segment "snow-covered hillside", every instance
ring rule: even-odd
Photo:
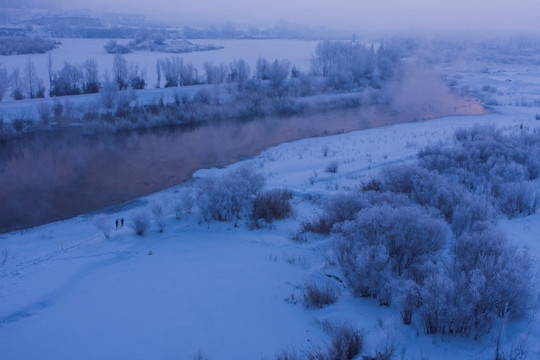
[[[126,218],[126,226],[111,230],[110,240],[94,226],[94,219],[101,214],[89,214],[65,221],[0,236],[0,347],[1,359],[191,359],[199,352],[209,359],[271,359],[283,349],[308,351],[329,341],[321,325],[325,321],[345,321],[367,332],[363,354],[373,354],[377,348],[391,343],[396,345],[395,359],[492,359],[494,354],[495,335],[489,334],[476,341],[470,338],[425,335],[420,324],[403,325],[395,307],[379,307],[377,300],[353,297],[350,290],[332,276],[341,276],[330,254],[331,244],[326,237],[310,236],[308,242],[300,243],[291,240],[303,221],[315,218],[320,211],[320,199],[353,188],[387,165],[413,161],[418,150],[427,145],[451,141],[455,129],[480,124],[492,124],[506,132],[540,131],[540,121],[535,120],[539,108],[504,106],[487,115],[452,117],[372,129],[334,136],[301,140],[269,148],[259,155],[221,169],[205,169],[197,172],[193,181],[103,212],[111,226],[116,219]],[[172,209],[176,199],[199,178],[224,173],[247,163],[267,178],[266,188],[286,188],[293,192],[294,218],[275,222],[270,229],[250,230],[246,223],[202,222],[196,211],[177,220]],[[540,258],[539,232],[540,217],[538,213],[529,217],[499,221],[498,225],[514,243],[528,247],[536,263]],[[540,358],[540,320],[536,314],[528,321],[508,322],[503,337],[508,350],[516,339],[525,336],[529,358]],[[330,281],[341,290],[337,302],[322,309],[307,309],[302,306],[303,286],[314,281]],[[133,214],[143,211],[149,213],[156,202],[169,203],[163,234],[152,224],[145,236],[137,237],[129,225]],[[337,162],[337,173],[325,171],[332,162]]]

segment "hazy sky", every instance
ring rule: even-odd
[[[540,0],[189,0],[63,0],[64,8],[89,8],[93,10],[105,11],[143,13],[154,15],[179,16],[182,20],[191,19],[195,21],[216,20],[229,20],[246,22],[272,24],[279,19],[306,24],[320,24],[335,28],[358,29],[440,29],[532,30],[540,31]]]

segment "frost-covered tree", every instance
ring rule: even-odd
[[[227,76],[227,71],[226,67],[222,64],[218,65],[214,65],[208,62],[204,62],[203,67],[206,78],[206,84],[219,84],[224,82]]]
[[[11,85],[11,90],[12,90],[11,94],[14,99],[16,100],[20,100],[24,99],[23,86],[19,68],[13,68],[11,73],[10,76],[9,81]]]
[[[61,70],[55,73],[53,77],[52,85],[50,89],[50,96],[78,95],[82,93],[84,84],[84,77],[83,72],[80,66],[65,62]]]
[[[0,64],[0,102],[1,102],[4,96],[4,95],[9,87],[9,80],[8,73],[5,67]]]
[[[271,86],[276,89],[282,87],[288,77],[290,69],[290,62],[287,60],[278,61],[277,59],[267,68],[267,76],[270,81]]]
[[[129,80],[128,65],[127,61],[123,55],[119,53],[116,53],[113,60],[113,65],[112,70],[114,78],[117,84],[119,89],[122,90],[127,89],[129,84],[128,81]]]
[[[249,78],[250,74],[250,68],[246,61],[241,59],[235,60],[229,65],[229,72],[228,76],[230,82],[236,82],[239,89],[243,89],[245,84]]]
[[[268,61],[265,57],[259,56],[256,63],[255,74],[256,79],[261,80],[268,80],[268,71],[270,66]]]
[[[160,88],[161,86],[161,69],[160,62],[158,59],[156,62],[156,73],[157,79],[156,88]]]
[[[113,107],[116,102],[118,98],[119,89],[117,82],[109,78],[109,76],[107,72],[104,77],[103,84],[99,92],[102,104],[109,109]]]
[[[99,79],[98,63],[94,58],[88,58],[83,65],[84,71],[83,92],[88,94],[89,93],[98,93],[101,85]]]
[[[32,99],[39,97],[44,97],[45,90],[43,85],[43,81],[37,76],[36,68],[30,57],[28,59],[24,68],[24,79],[27,97]]]
[[[131,88],[137,90],[144,89],[146,86],[145,78],[146,74],[144,70],[139,70],[139,68],[137,64],[135,64],[131,63],[129,70],[129,84]]]

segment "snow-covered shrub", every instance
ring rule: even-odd
[[[375,350],[375,354],[368,356],[364,356],[364,360],[391,360],[394,358],[394,354],[399,344],[399,340],[398,335],[394,327],[386,327],[384,336],[380,336],[378,343]]]
[[[95,217],[93,221],[94,225],[102,232],[106,239],[110,239],[110,232],[112,228],[112,223],[113,222],[109,223],[109,220],[105,215],[101,214]]]
[[[355,220],[346,222],[336,230],[338,243],[346,242],[351,249],[356,252],[367,246],[384,247],[389,257],[393,272],[400,275],[413,264],[422,263],[436,255],[445,244],[447,233],[447,226],[443,220],[436,218],[427,210],[418,206],[405,206],[396,208],[386,205],[381,205],[367,208],[359,212]]]
[[[100,96],[102,105],[106,108],[109,109],[113,107],[115,103],[119,93],[119,89],[117,84],[114,80],[110,80],[107,76],[104,81],[102,86],[99,91]]]
[[[338,167],[339,165],[337,161],[332,161],[325,169],[326,172],[333,173],[337,173]]]
[[[477,289],[480,296],[475,313],[490,312],[499,317],[505,316],[507,314],[512,317],[520,317],[527,314],[533,303],[532,260],[526,252],[509,243],[503,234],[494,229],[491,224],[478,224],[473,231],[465,234],[456,240],[456,261],[458,270],[467,275],[468,279],[481,278],[481,287]]]
[[[451,221],[451,227],[455,236],[459,236],[465,232],[471,230],[475,223],[480,222],[491,221],[495,219],[497,212],[489,199],[491,198],[486,199],[485,196],[481,196],[465,193],[463,196],[460,203],[455,207]]]
[[[259,227],[259,221],[263,219],[266,223],[270,223],[276,219],[284,219],[290,216],[292,212],[290,201],[293,196],[292,192],[288,190],[283,190],[277,189],[262,193],[257,195],[253,200],[250,218],[254,227]]]
[[[321,308],[325,306],[330,304],[335,303],[339,296],[339,292],[338,288],[331,283],[327,281],[323,284],[311,283],[306,284],[304,288],[303,299],[303,303],[304,307],[309,308]]]
[[[162,202],[156,202],[151,206],[151,210],[153,215],[159,232],[163,232],[165,228],[165,222],[163,218],[165,209],[164,210],[164,206]]]
[[[329,234],[334,225],[349,220],[353,220],[358,212],[363,208],[369,205],[368,201],[364,195],[357,192],[352,192],[348,193],[339,193],[325,200],[323,204],[323,214],[318,218],[309,221],[305,221],[302,225],[302,232],[311,232],[321,234]]]
[[[427,169],[435,171],[462,184],[473,192],[494,197],[497,205],[505,214],[511,217],[519,215],[534,213],[538,204],[537,196],[529,182],[538,178],[540,171],[540,134],[528,134],[523,132],[518,135],[512,135],[504,136],[492,126],[474,126],[473,128],[457,130],[455,136],[457,144],[451,147],[433,146],[422,150],[419,154],[419,164]]]
[[[329,221],[326,217],[323,216],[316,219],[302,222],[301,229],[301,233],[311,232],[313,233],[326,235],[330,234],[331,229],[334,224]]]
[[[521,215],[529,215],[534,214],[540,203],[540,195],[537,190],[538,186],[534,183],[529,181],[523,181],[519,182],[508,182],[501,184],[494,188],[495,195],[498,200],[499,206],[502,212],[511,218]]]
[[[447,220],[451,220],[455,208],[460,202],[466,191],[464,187],[449,180],[435,172],[431,172],[417,165],[402,165],[385,168],[381,171],[380,178],[382,191],[387,191],[409,195],[410,200],[421,205],[433,207],[441,211]]]
[[[476,223],[472,232],[466,233],[457,239],[455,250],[455,265],[449,268],[439,267],[438,271],[429,273],[420,286],[420,298],[418,310],[426,333],[431,334],[435,333],[467,336],[472,335],[477,338],[488,332],[493,326],[497,318],[509,317],[519,318],[527,315],[534,302],[532,276],[532,263],[530,257],[516,247],[508,243],[504,236],[487,223]]]
[[[459,313],[455,299],[456,294],[454,281],[445,271],[441,270],[437,272],[429,274],[420,290],[420,305],[418,309],[424,329],[427,334],[433,334],[437,333],[458,335],[457,329],[461,328],[461,324],[458,325],[457,318]]]
[[[377,297],[382,289],[388,284],[391,278],[391,269],[389,264],[390,260],[387,250],[384,246],[380,245],[370,246],[362,246],[359,244],[355,244],[343,237],[337,236],[334,240],[334,250],[339,264],[355,295],[362,297]]]
[[[393,207],[398,207],[411,205],[411,202],[408,196],[404,194],[389,192],[365,191],[363,194],[365,198],[371,206],[383,205],[387,205]]]
[[[246,165],[228,173],[221,178],[210,176],[204,178],[199,181],[197,185],[197,197],[196,201],[202,217],[206,221],[214,220],[221,221],[227,221],[238,220],[244,211],[246,211],[251,203],[252,196],[260,192],[265,183],[265,179],[263,175],[255,172],[250,166]]]
[[[140,212],[133,215],[132,216],[129,223],[129,226],[134,230],[137,235],[142,236],[148,230],[149,224],[149,215],[143,212]]]
[[[193,208],[194,204],[194,198],[191,189],[183,189],[180,193],[173,206],[174,208],[176,219],[180,220],[183,214],[190,214]]]
[[[355,192],[349,193],[339,193],[326,200],[323,205],[324,215],[328,220],[329,223],[334,224],[343,222],[349,220],[353,220],[358,212],[362,209],[368,206],[367,201],[363,195]]]
[[[365,333],[364,331],[358,330],[348,324],[341,324],[339,325],[334,325],[331,329],[330,333],[331,339],[327,349],[326,357],[323,359],[332,360],[350,360],[354,358],[362,351],[364,343]]]
[[[411,324],[413,312],[415,308],[419,307],[420,298],[420,294],[419,296],[420,289],[416,282],[411,280],[403,279],[396,282],[393,287],[395,290],[394,298],[394,302],[398,308],[402,319],[403,323],[407,325]]]

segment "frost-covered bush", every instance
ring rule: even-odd
[[[386,248],[381,245],[370,245],[362,246],[353,243],[342,237],[337,237],[334,241],[334,249],[336,257],[344,275],[354,292],[355,296],[366,297],[378,297],[380,292],[391,281],[391,266],[389,265],[390,259]]]
[[[451,227],[455,236],[459,236],[465,232],[470,231],[477,222],[491,221],[495,219],[497,212],[490,201],[484,197],[470,194],[462,194],[465,195],[461,198],[461,202],[455,207],[451,221]]]
[[[445,244],[447,233],[447,226],[444,221],[435,217],[427,210],[418,206],[405,206],[396,208],[386,205],[381,205],[367,208],[359,212],[355,220],[346,222],[336,229],[336,237],[338,242],[347,243],[353,252],[359,252],[367,246],[384,247],[388,255],[393,272],[400,275],[411,266],[433,258],[442,248]],[[343,266],[341,260],[339,264]]]
[[[411,201],[424,206],[429,206],[440,210],[447,220],[451,220],[453,215],[454,210],[466,193],[466,189],[462,186],[453,182],[438,174],[416,165],[401,165],[386,168],[381,171],[379,179],[381,183],[380,188],[383,191],[387,191],[404,194],[408,195]]]
[[[265,183],[265,179],[263,175],[255,172],[250,166],[246,165],[228,173],[221,178],[213,176],[206,177],[200,180],[197,185],[197,196],[196,201],[202,217],[205,221],[215,220],[220,221],[231,221],[240,219],[243,212],[247,210],[251,202],[253,196],[260,192]]]
[[[458,268],[461,272],[467,275],[469,279],[480,278],[479,282],[482,286],[478,291],[482,297],[478,304],[480,308],[475,311],[491,312],[497,316],[501,317],[507,314],[513,317],[520,317],[527,313],[533,303],[532,294],[533,289],[532,276],[532,260],[526,252],[509,243],[503,234],[496,230],[489,224],[478,224],[473,231],[465,234],[456,240],[456,260]]]
[[[116,102],[119,93],[119,89],[116,82],[106,77],[101,88],[100,88],[99,92],[102,104],[105,108],[109,109],[113,107]]]
[[[398,308],[402,319],[403,323],[407,325],[411,324],[414,309],[418,307],[420,303],[420,288],[415,281],[404,279],[402,279],[393,284],[394,294],[394,302]]]
[[[1,102],[4,96],[4,95],[9,87],[9,80],[8,73],[5,67],[3,67],[0,63],[0,102]]]
[[[419,164],[429,170],[435,171],[444,176],[458,182],[475,193],[482,194],[487,198],[493,196],[496,204],[501,211],[510,217],[534,213],[538,205],[538,197],[534,188],[529,182],[538,178],[540,171],[540,134],[528,134],[523,132],[518,135],[503,135],[492,126],[475,126],[470,129],[460,129],[455,132],[456,146],[444,147],[439,145],[426,148],[419,152]]]
[[[146,231],[147,231],[149,227],[149,223],[150,223],[148,214],[144,213],[145,212],[141,212],[133,215],[130,220],[129,225],[135,232],[138,236],[143,236]]]
[[[355,216],[359,211],[367,206],[367,200],[359,193],[340,193],[335,195],[330,198],[323,204],[324,216],[328,219],[330,223],[335,224],[349,220],[353,220]]]
[[[290,216],[292,212],[290,201],[294,195],[288,190],[275,189],[264,193],[259,194],[253,199],[250,217],[253,225],[258,228],[259,221],[263,219],[266,223],[270,223],[276,219],[284,219]]]
[[[524,317],[534,305],[534,286],[532,280],[532,263],[528,254],[508,243],[504,236],[487,223],[477,223],[471,232],[466,233],[457,239],[455,250],[455,265],[449,268],[439,267],[438,271],[430,273],[420,286],[420,297],[418,309],[426,333],[430,334],[434,333],[480,337],[491,329],[497,319],[508,316],[512,318]]]
[[[177,220],[181,219],[182,215],[186,214],[190,214],[192,210],[194,205],[194,201],[193,194],[191,189],[183,189],[180,193],[173,206],[174,206],[175,215]]]
[[[501,211],[510,218],[522,215],[529,215],[534,214],[540,203],[540,195],[538,192],[538,185],[532,182],[520,181],[522,182],[508,182],[500,184],[494,188],[494,193],[498,201]]]
[[[353,220],[358,212],[365,207],[369,205],[368,201],[362,193],[356,192],[352,192],[348,193],[339,193],[327,199],[323,203],[323,214],[317,218],[309,221],[305,221],[302,225],[302,232],[311,232],[321,234],[329,234],[334,225],[349,220]]]
[[[303,299],[303,303],[304,307],[309,308],[321,308],[325,306],[330,304],[335,303],[339,296],[339,292],[338,288],[328,281],[323,284],[311,283],[306,284],[304,288]]]

